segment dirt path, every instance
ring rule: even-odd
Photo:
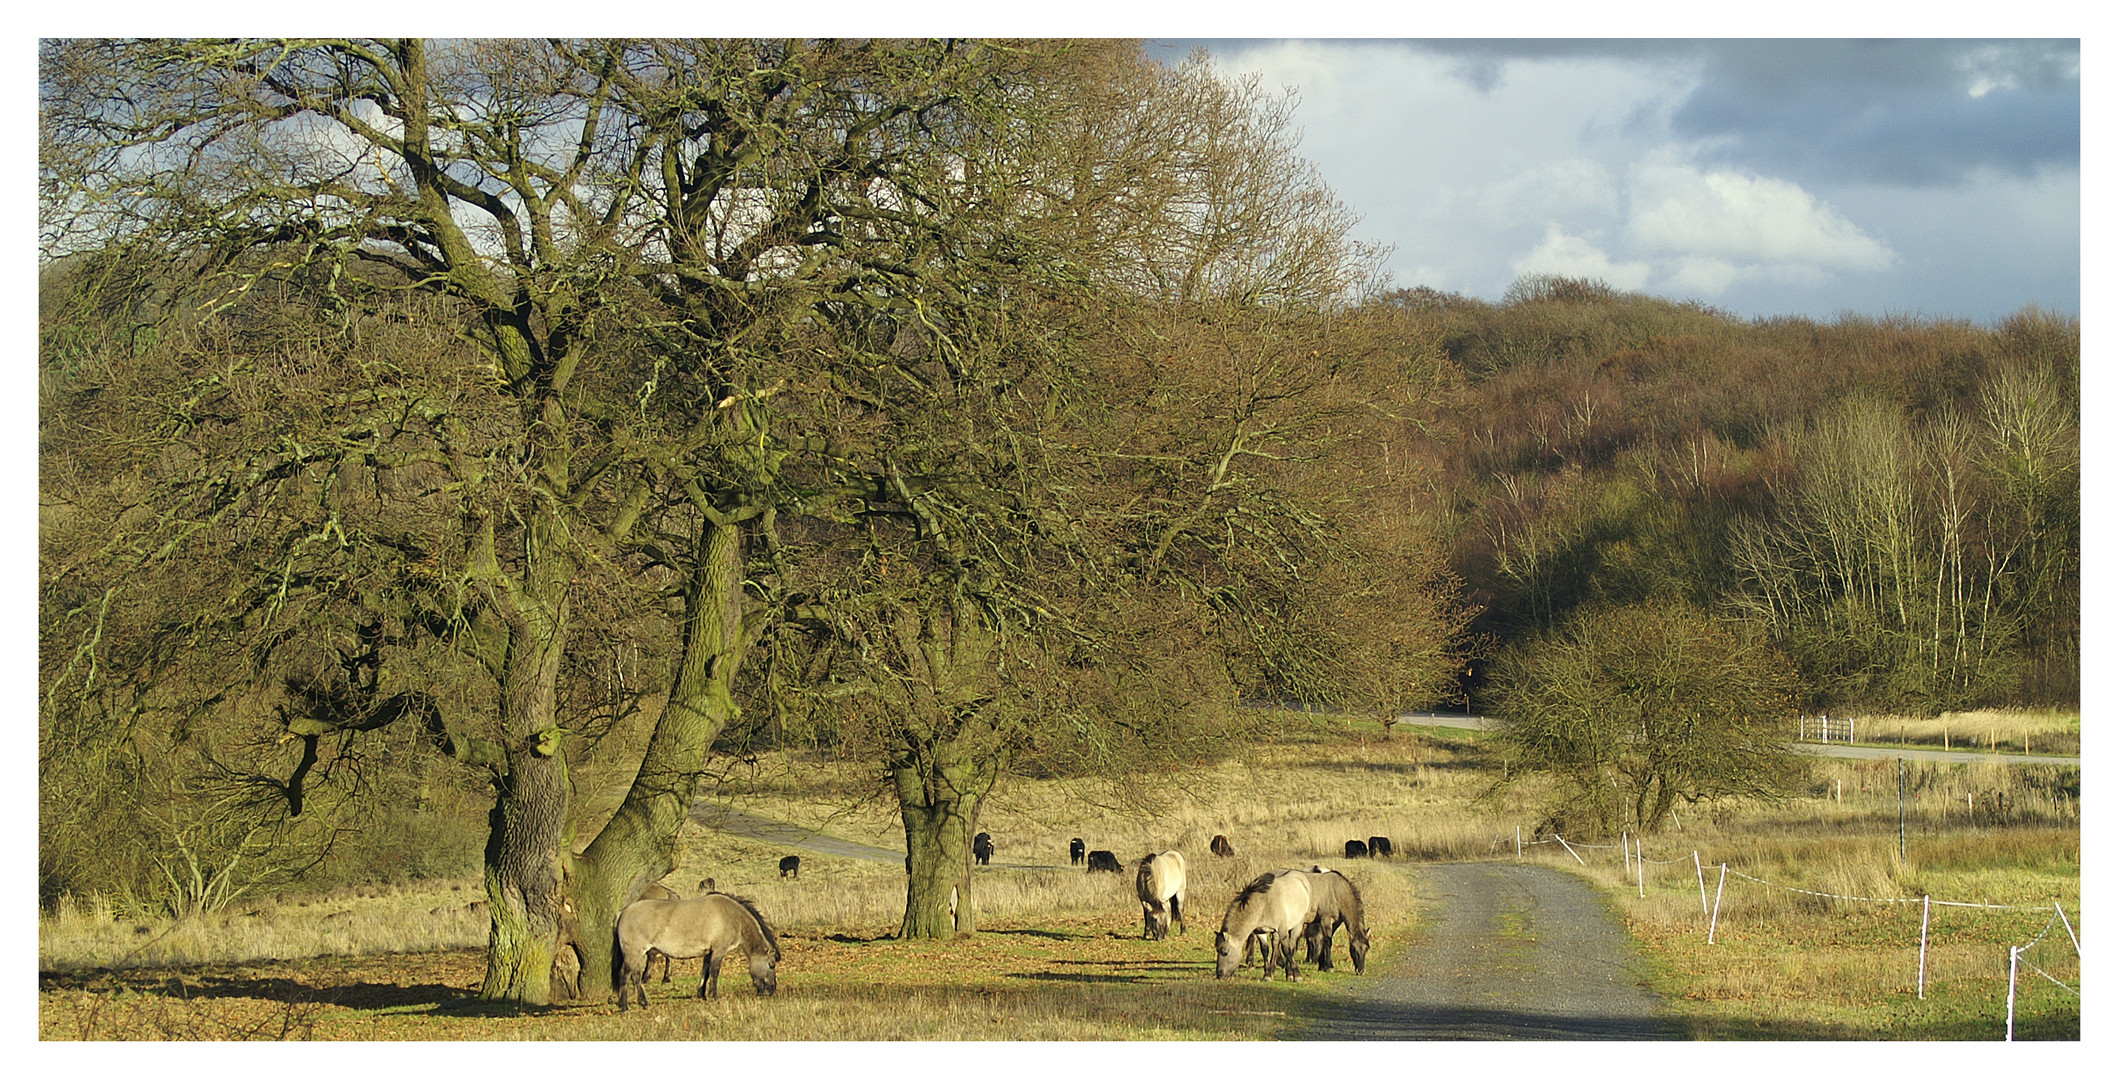
[[[1411,866],[1428,915],[1421,941],[1395,954],[1379,941],[1366,977],[1328,1012],[1292,1026],[1281,1037],[1305,1040],[1638,1040],[1682,1038],[1677,1027],[1663,1018],[1659,998],[1643,985],[1632,940],[1600,904],[1591,887],[1562,871],[1494,862]]]
[[[1305,1040],[1636,1040],[1681,1038],[1678,1028],[1662,1018],[1659,999],[1642,985],[1633,943],[1583,881],[1553,869],[1502,863],[1459,863],[1407,866],[1402,872],[1413,875],[1426,912],[1421,938],[1408,949],[1379,944],[1365,976],[1345,996],[1335,996],[1328,1013],[1302,1020],[1281,1033],[1283,1038]],[[740,835],[810,851],[896,864],[904,852],[863,844],[703,801],[692,809],[694,821]]]

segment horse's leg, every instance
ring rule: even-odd
[[[1179,934],[1186,932],[1181,907],[1181,902],[1178,896],[1173,895],[1170,899],[1169,906],[1171,918],[1175,920]]]
[[[1283,966],[1290,981],[1295,981],[1301,979],[1293,953],[1294,938],[1298,930],[1294,928],[1289,928],[1279,931],[1278,936],[1281,940],[1281,945]]]
[[[705,960],[701,991],[701,997],[718,998],[718,977],[728,950],[724,947],[709,950]]]
[[[632,990],[636,986],[641,972],[636,969],[632,953],[628,950],[622,954],[618,996],[619,1010],[623,1012],[629,1009]],[[641,992],[641,1004],[643,1008],[647,1006],[644,987]]]

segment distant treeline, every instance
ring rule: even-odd
[[[1529,645],[1573,613],[1677,598],[1764,636],[1796,662],[1812,706],[1934,711],[2003,704],[2071,704],[2079,700],[2080,468],[2079,322],[2028,308],[1992,325],[1904,317],[1743,320],[1698,304],[1669,302],[1570,278],[1525,278],[1497,305],[1422,288],[1390,294],[1385,301],[1439,319],[1443,350],[1462,372],[1461,394],[1427,442],[1455,568],[1482,611],[1472,628],[1492,651]],[[1467,690],[1483,688],[1475,665]]]

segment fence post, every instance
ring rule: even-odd
[[[1715,896],[1714,909],[1710,919],[1710,930],[1707,941],[1710,945],[1714,943],[1715,930],[1718,919],[1719,904],[1724,886],[1726,882],[1727,866],[1725,862],[1721,866],[1721,874]],[[2012,980],[2012,996],[2013,994],[2013,978]]]
[[[1521,856],[1521,835],[1520,824],[1515,828],[1515,855],[1519,860]]]
[[[2009,985],[2007,997],[2007,1016],[2005,1034],[2005,1041],[2013,1042],[2013,1023],[2019,948],[2011,945],[2009,952]]]
[[[1634,838],[1634,851],[1638,898],[1645,899],[1645,862],[1641,850],[1641,838]]]
[[[1703,914],[1708,914],[1708,905],[1704,885],[1703,870],[1696,849],[1692,854],[1694,859],[1699,886]]]
[[[1586,867],[1586,862],[1572,848],[1565,840],[1556,833],[1554,838],[1563,845],[1563,849],[1567,850],[1570,855],[1576,858],[1579,864]]]
[[[1929,926],[1930,896],[1923,895],[1923,914],[1917,975],[1917,998],[1924,1001],[1924,985],[1925,957],[1927,950]]]

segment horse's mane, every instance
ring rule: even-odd
[[[773,961],[777,963],[781,957],[781,951],[776,936],[766,921],[749,898],[727,893],[715,893],[739,904],[753,919],[771,952]]]
[[[1235,906],[1243,906],[1256,895],[1266,892],[1277,878],[1273,873],[1267,872],[1250,882],[1240,891],[1235,899]]]

